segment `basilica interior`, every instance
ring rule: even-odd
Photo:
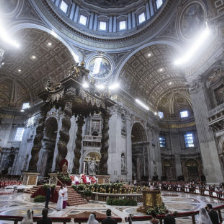
[[[28,173],[36,174],[39,182],[61,172],[65,163],[68,174],[77,175],[104,176],[106,181],[111,183],[146,184],[150,181],[166,181],[205,182],[209,184],[219,184],[224,182],[224,65],[223,54],[224,30],[224,2],[219,0],[62,0],[1,0],[0,15],[0,177],[24,177]],[[170,198],[167,202],[174,210],[179,208]],[[206,203],[201,198],[189,209],[197,209],[197,203]]]

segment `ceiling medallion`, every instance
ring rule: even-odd
[[[90,73],[89,74],[91,78],[98,79],[105,79],[109,77],[111,75],[112,71],[112,66],[110,62],[106,57],[102,56],[96,56],[92,58],[87,65],[87,67],[90,71]]]
[[[182,15],[180,21],[180,30],[182,35],[186,38],[191,38],[205,26],[205,16],[206,18],[204,7],[199,2],[195,2],[191,4],[187,6],[186,6],[182,13]]]

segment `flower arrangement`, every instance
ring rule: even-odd
[[[151,215],[153,213],[157,214],[155,215],[160,215],[165,214],[167,209],[164,204],[164,202],[161,206],[157,206],[150,208],[147,209],[146,213],[147,215]]]

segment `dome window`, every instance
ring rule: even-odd
[[[68,5],[65,1],[62,0],[60,5],[60,9],[66,14],[67,13]]]
[[[160,136],[159,139],[160,148],[165,148],[166,146],[166,138],[164,136]]]
[[[161,119],[165,118],[164,117],[164,113],[160,111],[159,110],[158,115],[160,118]]]
[[[81,24],[85,26],[87,25],[87,17],[83,15],[80,15],[79,22]]]
[[[23,110],[23,111],[30,108],[30,103],[28,102],[24,103],[23,102],[21,110]]]
[[[156,6],[158,10],[162,5],[163,3],[163,0],[156,0]]]
[[[194,142],[194,137],[193,133],[189,133],[191,132],[187,133],[184,135],[185,145],[186,148],[191,148],[195,147]]]
[[[119,30],[126,30],[127,29],[127,25],[126,21],[120,21],[119,24]]]
[[[99,24],[99,30],[106,31],[107,27],[107,23],[103,21],[100,21]]]
[[[142,23],[145,22],[146,19],[145,14],[143,11],[142,13],[138,15],[138,21],[140,25]]]
[[[185,111],[181,111],[180,113],[180,117],[183,118],[187,118],[189,115],[188,111],[186,109]]]

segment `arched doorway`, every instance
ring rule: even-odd
[[[132,128],[131,136],[132,138],[132,179],[138,181],[148,181],[149,175],[149,170],[148,166],[149,164],[148,157],[147,142],[147,138],[146,133],[143,127],[140,123],[135,123]]]
[[[42,163],[44,168],[42,172],[44,173],[41,173],[45,176],[47,176],[50,171],[51,173],[51,170],[53,162],[54,152],[56,140],[58,126],[56,118],[52,117],[51,117],[47,119],[45,125],[45,135],[43,140],[44,146],[43,162]],[[45,166],[43,165],[46,164]]]
[[[174,158],[171,158],[167,159],[162,159],[162,180],[175,180],[176,178],[175,166],[175,162]]]
[[[96,152],[90,152],[85,156],[83,164],[83,173],[90,175],[96,175],[98,172],[100,159],[101,157],[100,153]]]
[[[185,164],[185,173],[184,171],[185,180],[189,181],[194,180],[198,180],[200,178],[199,171],[198,163],[197,161],[193,159],[190,159],[186,161]]]

